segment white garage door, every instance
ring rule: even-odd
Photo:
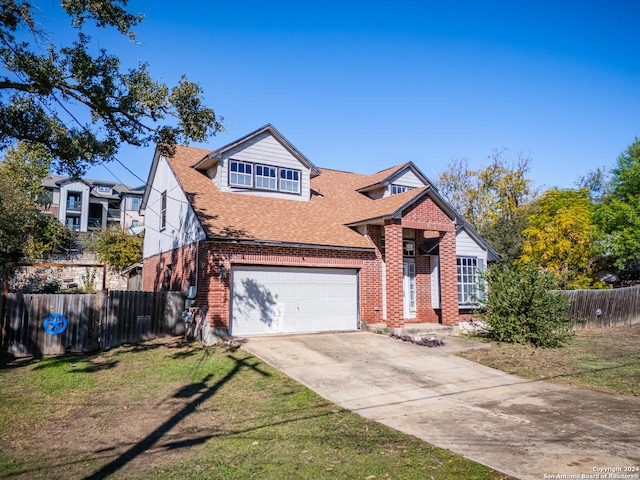
[[[300,332],[311,332],[337,330],[355,330],[358,326],[358,279],[357,270],[345,269],[290,268],[282,267],[243,266],[233,266],[232,270],[231,335],[237,335]]]

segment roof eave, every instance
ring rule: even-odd
[[[281,246],[297,248],[327,249],[334,250],[363,251],[369,251],[374,250],[375,247],[361,247],[338,245],[314,244],[299,242],[294,242],[271,240],[245,239],[209,235],[208,240],[223,242],[252,245],[264,245]]]

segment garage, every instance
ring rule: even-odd
[[[301,268],[252,266],[233,266],[231,270],[231,318],[230,333],[234,336],[277,333],[311,332],[356,330],[358,326],[358,271],[353,269]]]

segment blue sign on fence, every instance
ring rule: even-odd
[[[63,333],[67,327],[68,322],[65,316],[61,314],[54,313],[45,318],[43,323],[43,327],[46,332],[52,335],[57,335]]]

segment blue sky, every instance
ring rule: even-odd
[[[205,146],[216,149],[270,122],[317,166],[369,173],[410,160],[434,181],[452,159],[467,159],[473,168],[485,165],[492,150],[508,147],[514,159],[519,151],[532,157],[530,177],[540,186],[572,187],[578,176],[600,166],[613,167],[616,158],[640,133],[640,3],[633,1],[515,1],[277,2],[131,0],[130,9],[147,14],[137,31],[141,45],[134,45],[108,31],[93,34],[99,44],[119,54],[124,63],[150,62],[152,74],[172,86],[184,74],[204,87],[206,102],[225,118],[227,132],[211,139]],[[118,157],[140,177],[146,180],[154,149],[124,149]],[[108,168],[126,184],[142,183],[116,164]],[[97,167],[88,174],[94,178],[111,178],[103,168]]]

